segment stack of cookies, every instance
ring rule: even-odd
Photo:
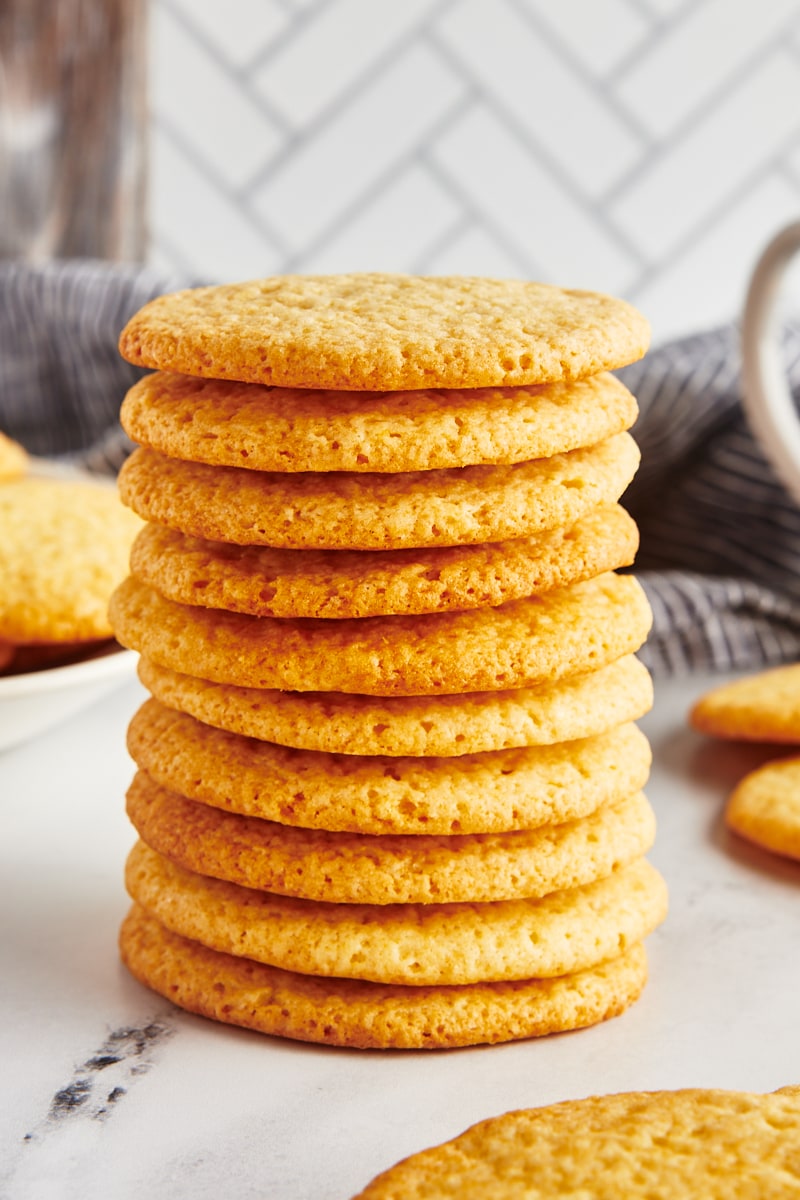
[[[648,633],[651,612],[635,578],[615,572],[633,561],[638,531],[617,502],[637,468],[634,397],[608,372],[645,352],[647,324],[628,304],[603,296],[523,282],[381,275],[276,278],[161,297],[134,316],[121,336],[124,357],[157,370],[132,388],[123,406],[123,426],[139,446],[120,474],[121,497],[147,522],[110,610],[118,639],[141,653],[140,677],[152,695],[130,724],[129,747],[138,767],[127,808],[141,839],[128,859],[127,882],[134,904],[121,933],[122,957],[137,978],[191,1011],[282,1036],[361,1047],[443,1047],[521,1038],[591,1024],[624,1010],[646,982],[643,940],[666,914],[664,883],[644,858],[654,836],[653,815],[641,791],[649,770],[649,746],[633,723],[652,703],[650,679],[634,655]]]

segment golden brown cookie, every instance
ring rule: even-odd
[[[616,1016],[637,999],[646,981],[647,966],[644,948],[638,943],[620,957],[581,972],[553,979],[438,987],[413,987],[302,975],[212,950],[169,931],[135,904],[121,927],[120,945],[123,961],[138,980],[185,1009],[216,1020],[283,1037],[338,1046],[369,1049],[436,1049],[524,1039],[582,1027]]]
[[[423,613],[499,605],[513,599],[553,590],[632,563],[638,546],[638,527],[619,505],[603,505],[591,510],[574,525],[506,542],[459,547],[389,551],[295,551],[203,541],[156,524],[147,524],[137,538],[131,554],[131,573],[167,597],[178,602],[259,616],[340,618]]]
[[[373,1180],[354,1200],[520,1200],[571,1197],[598,1200],[679,1200],[689,1197],[718,1200],[747,1197],[787,1200],[800,1194],[800,1089],[793,1086],[768,1095],[712,1089],[626,1093],[568,1101],[542,1108],[514,1111],[479,1123],[451,1141],[409,1157]]]
[[[650,342],[647,321],[627,303],[608,296],[525,281],[364,273],[345,275],[283,275],[231,285],[192,289],[152,300],[129,321],[120,337],[120,352],[130,362],[173,372],[289,387],[393,390],[435,387],[464,388],[523,385],[582,378],[640,359]]]
[[[438,834],[501,833],[576,819],[638,791],[646,784],[651,758],[649,743],[635,725],[626,724],[584,740],[444,758],[370,757],[298,750],[221,731],[149,699],[134,716],[128,730],[128,749],[135,762],[163,787],[216,808],[301,827],[377,834]]]
[[[592,673],[533,688],[433,697],[383,698],[337,693],[295,693],[218,684],[164,668],[142,657],[138,671],[143,685],[166,706],[190,714],[206,724],[238,734],[303,749],[352,755],[421,756],[449,756],[565,742],[595,735],[646,715],[653,703],[653,687],[648,671],[630,654]]]
[[[141,527],[141,520],[121,505],[113,487],[108,484],[67,480],[27,478],[0,485],[0,640],[23,643],[76,642],[107,638],[112,634],[107,615],[108,600],[115,586],[125,577],[131,544]]]
[[[666,915],[666,889],[659,873],[643,858],[592,884],[534,899],[455,904],[399,905],[331,904],[277,895],[202,876],[177,866],[139,842],[129,855],[125,881],[132,898],[169,929],[215,949],[305,974],[368,979],[375,982],[411,984],[456,984],[565,975],[615,957],[650,933]]]
[[[793,664],[749,675],[715,688],[697,701],[690,712],[690,724],[699,731],[714,736],[736,740],[787,743],[800,742],[800,664]]]
[[[795,859],[800,859],[800,758],[788,758],[768,763],[747,774],[733,791],[726,807],[725,819],[729,827],[746,839],[772,852]]]
[[[537,897],[600,880],[650,850],[655,834],[655,817],[642,792],[582,818],[529,831],[451,836],[423,835],[373,835],[302,828],[221,811],[165,790],[140,770],[127,791],[127,814],[142,840],[154,850],[191,871],[263,891],[338,904],[418,904],[490,901]]]
[[[593,670],[640,648],[650,630],[651,612],[643,590],[633,577],[609,573],[565,589],[491,608],[417,616],[393,616],[335,621],[259,618],[176,604],[131,577],[115,591],[109,610],[116,637],[124,645],[179,673],[199,672],[204,678],[231,685],[300,691],[332,691],[387,696],[446,694],[525,687]]]
[[[290,549],[383,550],[496,542],[573,524],[596,505],[616,501],[632,479],[639,462],[639,451],[630,435],[623,432],[592,447],[509,466],[476,466],[459,469],[383,475],[346,472],[279,474],[183,462],[144,448],[134,451],[119,473],[120,496],[138,515],[195,537],[244,545],[266,545]]]
[[[17,479],[26,473],[29,463],[28,456],[23,447],[0,431],[0,481],[7,481]]]
[[[559,383],[515,388],[444,389],[391,392],[324,391],[278,388],[159,372],[143,377],[126,395],[119,418],[132,440],[177,459],[273,472],[406,472],[484,464],[506,464],[550,456],[601,441],[632,426],[638,414],[635,400],[621,382],[607,372],[568,384]]]

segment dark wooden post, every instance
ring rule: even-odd
[[[90,257],[114,260],[141,260],[145,253],[146,142],[145,55],[146,0],[0,0],[0,257],[38,261],[54,258]]]

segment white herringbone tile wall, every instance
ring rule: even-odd
[[[284,271],[396,270],[526,277],[610,291],[630,298],[651,318],[656,342],[736,317],[752,261],[774,231],[800,216],[800,0],[151,0],[151,260],[199,280],[237,279]],[[799,269],[790,290],[800,309]]]

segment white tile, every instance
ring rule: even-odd
[[[577,205],[569,195],[488,110],[483,108],[474,110],[434,144],[431,152],[440,166],[451,176],[492,224],[498,226],[529,262],[538,266],[546,278],[565,286],[583,286],[618,293],[636,274],[635,266],[604,232],[588,211]]]
[[[596,76],[608,74],[646,38],[652,24],[639,9],[624,0],[542,0],[523,0],[527,6],[567,48],[589,74]]]
[[[396,175],[390,185],[371,202],[358,210],[342,229],[319,250],[300,262],[298,269],[315,272],[343,272],[355,270],[382,270],[407,272],[415,269],[420,255],[452,227],[459,216],[459,206],[421,166],[414,165]]]
[[[585,194],[595,196],[609,187],[634,163],[641,149],[637,139],[578,72],[566,65],[528,22],[504,0],[464,0],[448,11],[436,26],[438,33],[469,71],[475,75],[485,92],[523,127]]]
[[[706,234],[673,261],[669,259],[659,267],[653,280],[640,289],[629,293],[629,297],[649,318],[653,327],[653,344],[659,344],[672,337],[700,331],[738,318],[743,306],[747,282],[758,255],[774,233],[799,214],[797,192],[776,174],[766,177]],[[795,284],[792,290],[800,302],[800,293]]]
[[[693,6],[683,18],[650,45],[627,74],[616,83],[615,89],[620,99],[634,111],[641,122],[654,136],[663,137],[689,118],[695,108],[729,80],[735,79],[737,72],[760,46],[766,46],[798,11],[798,0],[708,0]],[[791,103],[792,97],[786,96],[786,104]]]
[[[198,31],[202,38],[211,43],[219,54],[232,64],[240,66],[249,62],[287,27],[290,18],[275,0],[225,0],[224,4],[216,0],[170,0],[170,4],[181,11],[184,21]],[[163,0],[157,6],[163,7]]]
[[[275,272],[279,267],[279,259],[271,245],[257,229],[226,196],[209,183],[168,139],[156,131],[151,140],[150,226],[154,245],[173,247],[180,260],[190,266],[199,278],[206,278],[210,281],[228,281],[252,278]]]
[[[512,257],[485,228],[473,225],[425,260],[424,273],[444,275],[453,274],[485,276],[495,278],[525,278],[527,273],[525,264],[518,258]]]
[[[254,77],[254,86],[295,127],[300,128],[312,121],[346,89],[351,86],[376,59],[407,33],[430,8],[431,0],[404,0],[400,3],[378,3],[374,0],[339,0],[324,9],[316,19],[303,25],[299,31]]]
[[[777,51],[754,75],[749,75],[725,105],[713,111],[609,207],[613,220],[650,258],[661,258],[758,170],[763,169],[800,127],[800,63]]]
[[[157,119],[162,118],[191,146],[193,151],[227,184],[234,187],[244,184],[281,147],[281,138],[268,119],[246,95],[223,66],[204,51],[179,22],[164,7],[153,11],[151,50],[151,104]]]
[[[407,52],[310,139],[260,188],[254,199],[256,209],[297,249],[302,249],[338,218],[359,196],[425,137],[428,129],[463,96],[462,83],[426,47],[418,46]]]

